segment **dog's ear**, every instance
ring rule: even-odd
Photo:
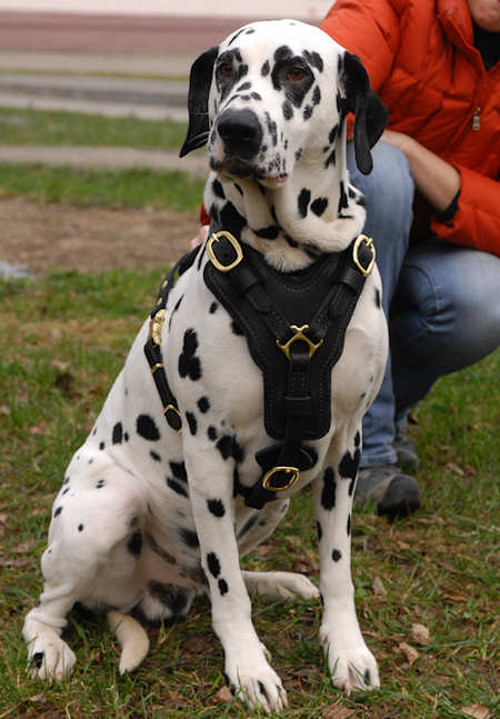
[[[356,162],[359,169],[365,175],[370,173],[373,167],[373,163],[370,150],[380,137],[386,125],[388,114],[387,109],[375,92],[371,89],[368,75],[360,59],[356,56],[346,52],[344,56],[344,63],[342,81],[346,95],[344,105],[346,112],[353,112],[355,117],[354,122],[354,141]]]
[[[215,60],[218,54],[218,47],[213,47],[205,52],[196,59],[191,68],[188,98],[189,124],[186,138],[180,151],[180,157],[183,157],[190,152],[205,145],[208,139],[209,128],[208,107],[208,102]]]

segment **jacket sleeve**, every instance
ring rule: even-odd
[[[371,85],[375,91],[379,90],[389,76],[399,44],[400,33],[398,16],[389,0],[337,0],[323,21],[320,27],[338,43],[354,54],[359,56],[368,72]]]
[[[476,248],[500,256],[500,182],[484,176],[463,166],[455,165],[461,176],[461,188],[457,211],[451,221],[442,221],[437,215],[432,218],[431,229],[440,237],[451,242]]]

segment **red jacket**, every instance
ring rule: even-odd
[[[432,230],[441,237],[453,242],[474,247],[500,255],[500,61],[486,73],[480,54],[473,46],[472,22],[466,0],[337,0],[320,27],[351,52],[360,56],[370,75],[371,83],[389,109],[389,128],[409,135],[456,168],[461,174],[461,191],[457,211],[452,221],[444,223],[435,213],[432,218]]]

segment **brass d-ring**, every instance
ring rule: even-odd
[[[355,241],[353,249],[353,261],[356,266],[366,278],[370,274],[375,264],[376,254],[375,246],[372,239],[363,234],[360,234]],[[372,256],[368,265],[366,268],[362,265],[359,259],[359,249],[362,243],[363,243],[371,250]]]

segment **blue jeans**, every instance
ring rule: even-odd
[[[357,169],[351,144],[348,148],[348,165],[353,183],[364,193],[367,204],[367,219],[364,232],[375,240],[378,264],[383,286],[383,305],[389,324],[390,352],[381,389],[363,422],[363,450],[361,467],[396,463],[394,441],[397,423],[426,395],[439,377],[471,365],[495,350],[500,344],[500,259],[491,254],[445,242],[434,236],[423,242],[409,246],[414,186],[407,160],[401,152],[388,143],[379,142],[373,150],[374,170],[369,176],[363,176]]]

